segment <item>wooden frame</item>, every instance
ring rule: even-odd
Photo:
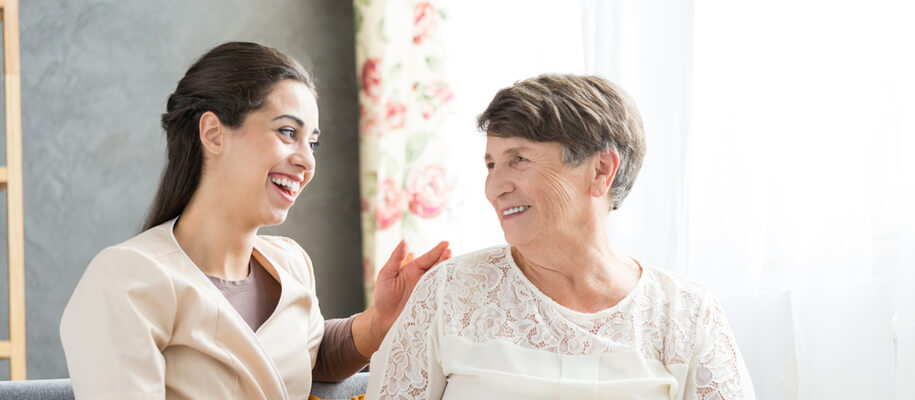
[[[9,341],[0,341],[0,358],[10,358],[10,380],[26,380],[25,307],[23,204],[21,133],[21,116],[18,0],[0,0],[0,17],[3,27],[4,86],[5,104],[7,165],[0,168],[0,190],[7,189],[8,286],[9,324]]]

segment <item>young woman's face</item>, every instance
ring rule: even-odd
[[[275,225],[284,222],[288,211],[302,190],[314,175],[316,166],[314,152],[318,142],[318,109],[315,98],[310,89],[303,83],[291,80],[285,80],[276,84],[267,97],[263,107],[248,114],[239,129],[231,130],[225,135],[225,152],[221,164],[223,172],[221,180],[229,191],[224,193],[227,201],[240,216],[246,216],[256,225]]]

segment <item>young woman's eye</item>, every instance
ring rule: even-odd
[[[295,139],[296,133],[295,129],[289,128],[281,128],[278,130],[280,134],[287,137],[291,139]]]
[[[495,164],[492,162],[487,162],[486,164],[486,168],[491,170],[492,169],[493,169]]]
[[[320,144],[319,141],[313,141],[315,142],[310,142],[309,145],[312,152],[313,153],[315,153]]]

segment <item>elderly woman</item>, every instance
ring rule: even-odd
[[[487,136],[485,160],[488,169],[485,194],[495,210],[508,244],[461,256],[440,265],[421,278],[404,310],[373,357],[367,398],[464,399],[497,398],[554,399],[750,399],[755,397],[749,376],[718,301],[703,287],[629,257],[612,246],[607,234],[607,212],[618,208],[631,188],[641,165],[645,147],[641,118],[632,100],[618,87],[599,77],[543,74],[499,91],[477,122]]]

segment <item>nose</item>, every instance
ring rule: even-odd
[[[495,167],[490,169],[485,182],[485,189],[486,195],[490,202],[494,202],[506,195],[511,193],[516,189],[509,175],[501,168]]]
[[[312,175],[316,167],[316,161],[312,150],[310,144],[304,141],[299,141],[295,147],[295,149],[290,158],[291,163],[295,166],[303,169],[308,175]]]

